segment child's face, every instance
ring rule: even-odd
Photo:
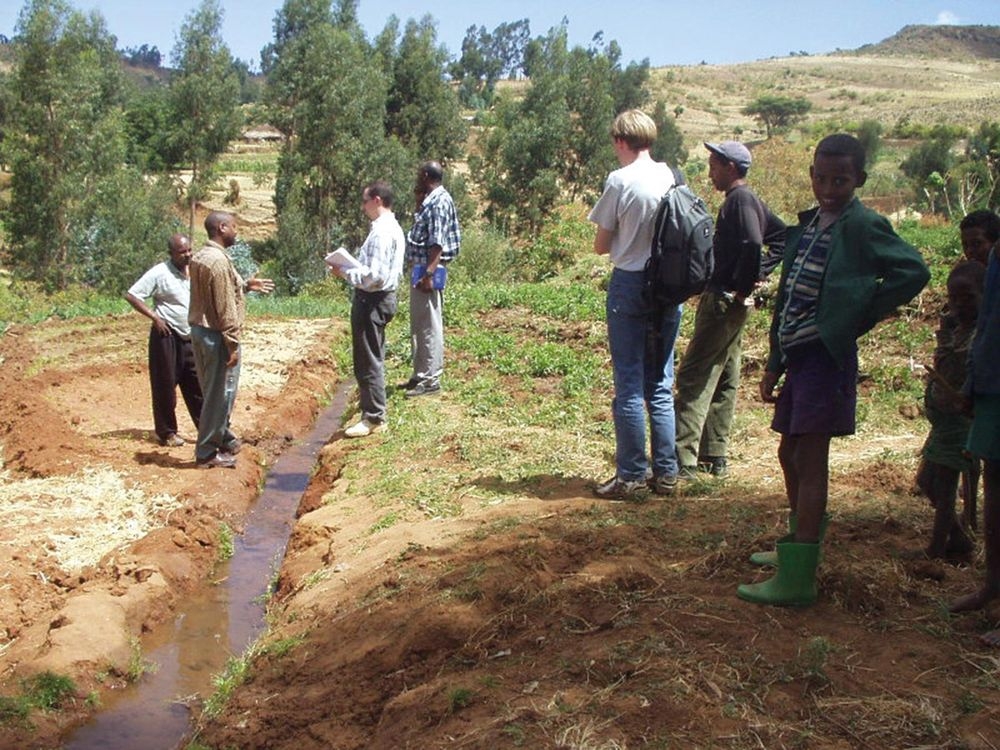
[[[810,174],[813,192],[821,211],[839,214],[853,197],[855,189],[864,183],[866,174],[857,171],[850,156],[817,154],[810,169]]]
[[[974,324],[978,315],[982,292],[980,288],[969,279],[959,278],[954,280],[949,280],[947,287],[948,306],[964,324]]]
[[[985,265],[988,263],[988,256],[993,243],[988,237],[983,227],[971,227],[966,229],[961,229],[961,240],[962,248],[966,258],[971,261],[975,261]]]

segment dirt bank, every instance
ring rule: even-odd
[[[177,600],[204,583],[215,561],[222,523],[238,529],[243,513],[257,493],[265,464],[288,442],[308,429],[325,393],[338,377],[329,353],[332,337],[343,334],[343,326],[331,321],[251,320],[248,324],[242,382],[233,423],[244,444],[236,471],[195,469],[192,446],[161,448],[152,433],[145,357],[148,323],[133,315],[42,324],[8,331],[0,341],[0,435],[3,453],[0,527],[0,695],[16,695],[24,678],[46,669],[73,678],[78,695],[58,712],[31,714],[33,729],[10,721],[0,727],[0,748],[51,747],[53,735],[89,712],[87,696],[120,685],[141,659],[140,636],[168,618]],[[182,434],[193,438],[194,431],[181,405],[178,415]]]
[[[925,544],[932,514],[909,490],[924,423],[901,415],[864,425],[858,437],[836,442],[832,456],[831,521],[816,606],[803,611],[755,607],[734,597],[735,584],[767,575],[747,564],[750,552],[770,546],[785,524],[780,474],[751,373],[745,380],[732,479],[686,485],[678,497],[635,504],[594,501],[583,473],[548,470],[513,477],[476,459],[478,447],[518,455],[529,433],[503,432],[511,407],[485,408],[455,385],[431,400],[392,398],[391,432],[368,441],[333,440],[324,450],[301,506],[268,615],[270,630],[258,645],[247,676],[218,716],[201,718],[199,747],[313,750],[376,748],[766,748],[1000,747],[1000,656],[977,641],[999,613],[948,616],[944,604],[982,579],[982,559],[961,566],[906,558]],[[5,488],[26,488],[1,504],[0,665],[7,695],[22,676],[43,666],[71,674],[79,683],[77,702],[53,714],[32,713],[35,730],[0,729],[0,748],[50,748],[59,726],[85,714],[87,691],[108,688],[129,671],[130,636],[161,623],[177,600],[206,579],[223,520],[235,526],[256,491],[263,461],[309,422],[319,395],[337,376],[327,354],[330,337],[344,334],[342,324],[254,321],[235,426],[251,443],[237,472],[192,470],[190,448],[163,449],[149,441],[144,355],[146,328],[136,316],[43,325],[0,340],[0,431],[6,463]],[[402,456],[382,451],[409,430],[433,430],[437,438]],[[527,403],[533,390],[559,392],[552,382],[510,380],[504,404]],[[481,316],[477,326],[512,325],[526,316]],[[395,506],[384,494],[389,475],[401,478]],[[451,360],[456,380],[471,364],[457,351]],[[889,360],[873,343],[862,354],[870,362]],[[414,498],[429,476],[439,490]],[[594,419],[609,419],[602,404]]]

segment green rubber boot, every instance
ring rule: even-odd
[[[778,564],[777,548],[772,550],[753,553],[749,559],[752,564],[764,567],[776,567]],[[781,537],[776,540],[776,544],[791,542],[795,540],[795,535],[794,530],[788,534]]]
[[[764,567],[777,567],[777,550],[752,553],[749,559],[752,564]],[[797,529],[797,517],[795,513],[790,513],[788,521],[789,534],[778,539],[776,543],[780,543],[794,541],[795,533]],[[820,544],[824,541],[829,521],[829,514],[824,513],[821,519],[819,538]],[[823,559],[822,551],[821,550],[819,561],[821,564]]]
[[[820,544],[784,542],[777,545],[778,564],[775,576],[761,583],[739,585],[737,592],[739,598],[755,603],[782,606],[792,606],[801,607],[813,604],[817,598],[816,579],[816,572],[819,560]]]
[[[776,550],[756,552],[750,555],[750,562],[755,565],[767,567],[777,567],[777,554]],[[794,512],[790,512],[788,519],[788,528],[789,534],[782,537],[777,540],[776,544],[789,541],[793,541],[797,526],[797,516]]]

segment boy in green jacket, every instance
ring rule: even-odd
[[[782,434],[778,452],[790,508],[789,534],[778,541],[776,555],[758,554],[751,559],[760,564],[777,563],[777,575],[760,583],[739,586],[738,597],[755,603],[804,606],[816,601],[815,576],[825,524],[828,487],[830,439],[855,432],[857,361],[857,338],[873,328],[877,322],[918,294],[930,278],[920,253],[897,235],[885,218],[862,205],[853,192],[866,182],[864,147],[856,138],[842,133],[825,137],[816,148],[809,175],[818,206],[799,215],[799,225],[788,229],[780,286],[771,328],[769,361],[759,387],[763,401],[776,404],[771,428]],[[774,392],[782,373],[785,378],[779,393]]]

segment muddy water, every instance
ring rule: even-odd
[[[338,428],[344,409],[349,385],[341,385],[329,407],[321,413],[309,437],[285,451],[273,465],[259,498],[245,520],[245,532],[234,540],[234,557],[216,572],[217,583],[184,603],[171,627],[161,628],[154,638],[144,643],[144,659],[156,667],[119,694],[104,698],[103,707],[90,722],[74,731],[63,744],[64,750],[173,750],[182,746],[192,718],[187,704],[213,693],[212,677],[222,672],[229,657],[240,654],[265,628],[262,600],[285,551],[300,499],[309,481],[317,453]]]

